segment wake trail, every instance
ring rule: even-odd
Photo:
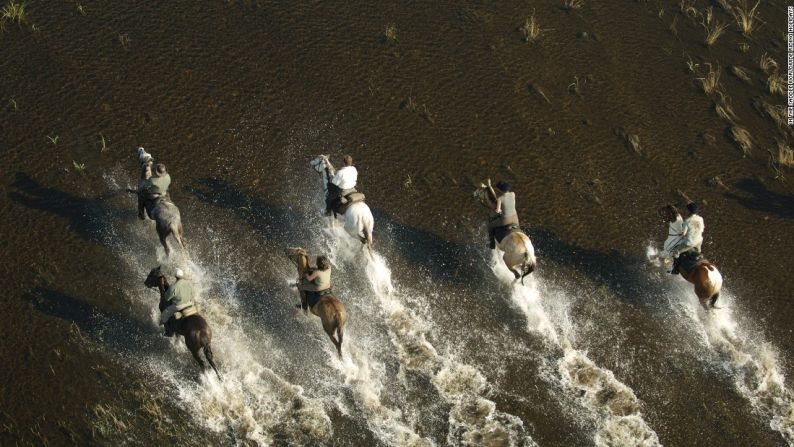
[[[794,394],[786,385],[784,371],[778,359],[779,355],[773,344],[767,341],[750,316],[740,314],[741,309],[737,305],[739,299],[723,287],[717,304],[720,308],[705,312],[697,301],[692,285],[680,278],[668,278],[675,281],[667,287],[666,298],[673,309],[690,322],[689,327],[697,336],[703,347],[716,356],[725,371],[729,373],[737,390],[750,404],[756,412],[769,420],[769,427],[780,433],[789,446],[794,446]],[[647,248],[648,261],[657,267],[662,267],[658,260],[658,250],[650,244]],[[708,360],[699,355],[701,361]]]
[[[260,362],[256,353],[262,342],[252,340],[237,322],[236,307],[237,297],[227,278],[221,279],[201,266],[201,259],[188,260],[176,253],[168,260],[158,245],[153,223],[127,219],[114,219],[104,236],[125,267],[125,277],[132,278],[123,285],[126,297],[139,317],[151,324],[151,334],[145,335],[157,339],[160,331],[157,292],[144,288],[143,280],[150,269],[156,266],[150,253],[157,246],[157,262],[166,266],[164,272],[171,275],[177,266],[184,268],[198,290],[196,301],[213,332],[212,347],[224,381],[219,381],[213,373],[201,373],[197,381],[191,378],[199,368],[185,347],[181,337],[153,343],[160,348],[133,353],[136,360],[143,359],[143,368],[152,372],[164,381],[167,395],[175,398],[177,403],[194,416],[198,423],[211,430],[227,433],[238,444],[270,445],[281,439],[296,445],[328,440],[332,434],[331,422],[320,401],[306,396],[302,387],[291,383]],[[104,177],[109,190],[117,191],[130,176],[119,168]],[[122,208],[135,209],[134,198],[118,204]]]
[[[661,446],[657,433],[648,426],[641,413],[641,403],[631,388],[619,381],[610,370],[598,366],[588,357],[586,352],[576,349],[571,340],[575,335],[574,324],[568,319],[566,307],[571,303],[567,293],[544,282],[536,272],[524,279],[525,285],[514,281],[514,277],[504,264],[497,251],[493,251],[490,263],[492,271],[503,282],[511,286],[510,301],[527,319],[527,332],[539,334],[554,347],[562,350],[563,355],[557,363],[558,378],[562,384],[576,394],[579,402],[597,420],[598,426],[594,439],[597,446]]]
[[[398,357],[401,368],[420,374],[427,378],[449,407],[446,445],[536,446],[519,418],[496,408],[496,404],[487,398],[490,385],[484,375],[474,367],[456,360],[452,355],[440,353],[429,339],[433,321],[423,318],[405,305],[410,299],[409,295],[422,295],[422,293],[405,288],[393,282],[391,272],[384,258],[374,251],[371,258],[362,253],[361,246],[339,227],[333,227],[325,233],[324,241],[333,263],[355,266],[365,263],[363,271],[370,289],[368,296],[376,298],[377,312],[382,315]],[[364,318],[364,314],[353,317]]]

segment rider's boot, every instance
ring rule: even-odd
[[[678,266],[679,264],[679,258],[675,258],[673,262],[672,268],[670,272],[671,274],[675,275],[679,274]]]

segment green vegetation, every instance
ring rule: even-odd
[[[570,11],[580,9],[584,6],[584,1],[582,0],[564,0],[563,2],[562,9],[568,11]]]
[[[107,141],[104,135],[100,134],[100,151],[103,152],[103,153],[108,151],[109,150],[109,146],[107,145]]]
[[[87,14],[85,7],[85,6],[79,3],[77,5],[77,12],[84,16]]]
[[[772,72],[767,79],[767,87],[770,94],[778,94],[784,97],[786,90],[786,85],[785,81],[781,75],[776,71]]]
[[[20,26],[23,22],[27,22],[27,18],[25,9],[27,4],[23,3],[19,3],[13,0],[10,0],[2,10],[2,20],[8,20],[12,22],[16,22]]]
[[[704,11],[706,11],[702,16],[701,26],[706,30],[706,35],[704,43],[708,46],[712,46],[724,32],[728,28],[728,24],[721,24],[718,20],[713,17],[713,8],[711,6]]]
[[[790,168],[794,167],[794,152],[784,141],[777,140],[777,147],[776,164],[784,166]]]
[[[730,105],[728,97],[724,94],[720,94],[719,100],[715,102],[715,111],[719,117],[733,124],[737,119],[737,118],[731,106]]]
[[[777,62],[773,59],[765,52],[761,57],[759,64],[760,68],[768,75],[771,71],[778,71],[778,66]]]
[[[77,162],[73,160],[73,166],[76,172],[77,172],[82,175],[86,172],[85,171],[86,167],[84,163],[77,163]]]
[[[748,84],[752,83],[751,79],[747,71],[743,68],[739,66],[729,66],[728,69],[730,73],[739,79]]]
[[[117,38],[122,47],[126,50],[128,48],[131,41],[129,35],[126,33],[119,33]]]
[[[46,137],[53,145],[57,145],[59,138],[59,137],[57,134],[54,138],[48,135]]]

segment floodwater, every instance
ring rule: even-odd
[[[0,444],[199,445],[598,446],[794,445],[794,396],[787,376],[794,366],[791,255],[794,244],[794,174],[777,159],[778,142],[790,145],[791,131],[771,120],[767,105],[782,106],[785,97],[768,89],[771,66],[760,63],[766,53],[785,75],[784,2],[767,1],[758,8],[761,26],[744,37],[731,14],[707,3],[589,2],[569,12],[558,2],[340,4],[235,2],[130,5],[126,2],[30,3],[23,23],[6,22],[0,36],[0,144],[4,152],[1,236],[5,247]],[[699,306],[690,285],[652,261],[668,230],[655,214],[656,206],[688,198],[701,202],[706,226],[705,252],[726,278],[719,309],[706,313]],[[149,269],[185,268],[198,287],[202,313],[213,329],[213,350],[224,380],[199,372],[181,340],[159,337],[157,293],[142,286]],[[514,284],[499,259],[486,249],[484,214],[470,193],[486,177],[507,179],[517,193],[519,214],[536,250],[539,268],[522,284]],[[373,257],[321,216],[321,183],[307,162],[318,153],[354,156],[375,222]],[[135,147],[143,146],[172,171],[172,197],[182,212],[188,249],[166,258],[151,223],[136,219],[134,197],[125,191],[136,183]],[[291,245],[332,258],[334,289],[350,313],[340,359],[315,318],[296,312],[295,269],[283,253]],[[754,143],[745,157],[731,137],[730,126],[747,128]],[[709,67],[720,69],[720,93],[704,93],[699,84]],[[519,28],[533,13],[542,31],[536,42],[525,42]],[[730,25],[712,46],[704,45],[704,30],[715,21]],[[716,114],[715,103],[732,106],[730,122]],[[742,81],[728,68],[739,66],[750,78]],[[623,135],[638,137],[636,149]]]

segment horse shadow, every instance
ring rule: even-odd
[[[767,213],[774,214],[787,219],[794,219],[794,197],[781,194],[771,191],[759,181],[755,179],[748,178],[738,182],[735,186],[749,195],[741,195],[731,192],[726,193],[726,196],[736,201],[747,208]]]
[[[125,313],[113,313],[94,306],[89,305],[79,299],[57,290],[44,287],[38,287],[22,296],[35,309],[46,315],[74,323],[83,336],[87,335],[93,341],[108,346],[117,352],[126,352],[132,354],[150,352],[155,340],[151,325],[143,321],[136,319]]]
[[[31,177],[27,173],[17,172],[14,180],[10,185],[14,190],[7,193],[8,198],[26,207],[43,211],[69,219],[68,228],[76,232],[82,239],[102,245],[107,245],[103,236],[114,211],[103,203],[107,197],[93,198],[82,198],[54,188],[45,186]]]

